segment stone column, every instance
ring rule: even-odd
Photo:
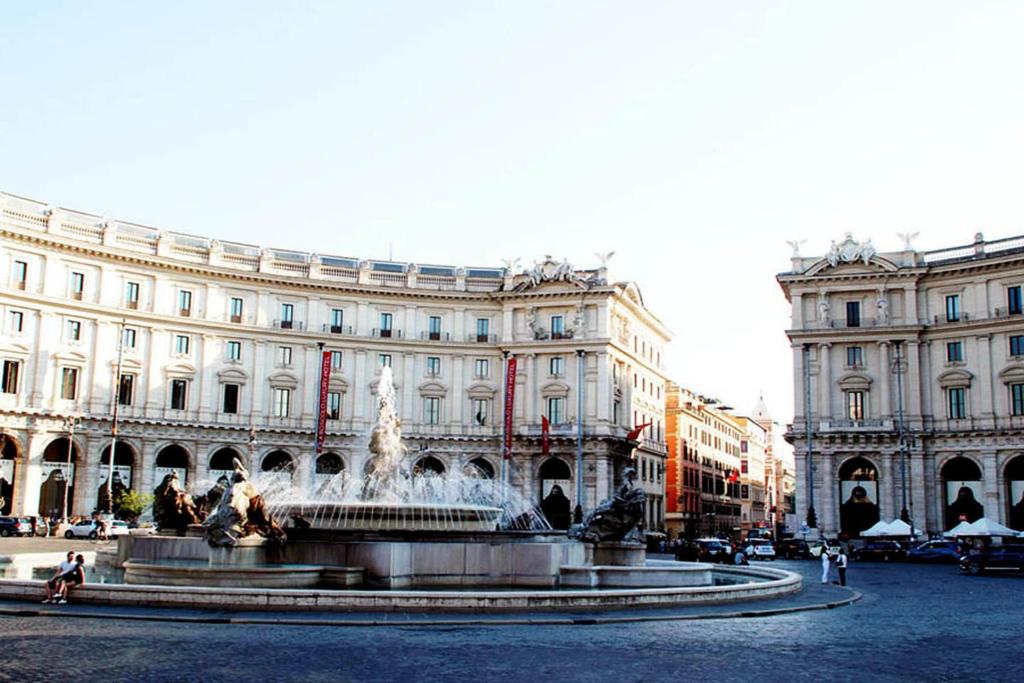
[[[982,334],[975,337],[977,348],[978,370],[976,381],[973,391],[978,401],[968,401],[968,407],[972,416],[981,418],[982,424],[986,427],[992,427],[994,422],[994,406],[993,387],[995,379],[992,372],[992,335]]]
[[[880,367],[879,374],[879,391],[880,395],[879,410],[879,417],[884,419],[892,415],[891,395],[889,382],[891,371],[891,367],[889,359],[889,343],[885,341],[878,342],[879,362]]]
[[[833,419],[832,406],[832,394],[833,392],[831,366],[831,354],[830,356],[831,343],[823,343],[819,345],[819,400],[818,404],[819,408],[820,418],[829,420]]]
[[[911,424],[920,426],[922,417],[921,408],[921,378],[919,358],[920,354],[919,344],[915,341],[908,341],[904,344],[906,356],[907,371],[904,380],[905,402],[908,420]]]
[[[300,404],[292,414],[301,415],[302,425],[312,425],[318,409],[317,399],[320,382],[320,360],[318,348],[314,343],[305,345],[304,363],[299,376],[300,383],[296,390],[300,397]]]
[[[514,316],[514,309],[511,307],[505,307],[502,313],[502,328],[500,338],[502,344],[507,344],[513,342],[514,332],[513,324]]]
[[[527,378],[525,404],[526,410],[525,421],[528,425],[540,422],[540,415],[537,408],[539,389],[538,374],[539,372],[537,355],[534,353],[526,354],[526,364],[527,368],[526,377]],[[503,396],[499,401],[499,403],[503,400]]]
[[[214,404],[217,383],[216,368],[216,359],[221,355],[217,347],[219,339],[215,335],[203,334],[201,348],[197,364],[199,368],[198,376],[199,382],[199,420],[205,422],[212,420],[215,414]]]
[[[597,386],[596,390],[597,408],[597,422],[607,424],[610,419],[613,394],[609,377],[609,361],[608,354],[604,352],[600,352],[596,354],[597,372]]]
[[[154,327],[150,332],[149,338],[148,359],[145,369],[146,381],[146,402],[144,408],[147,417],[158,417],[162,414],[166,399],[163,395],[163,390],[166,383],[162,367],[158,366],[157,358],[168,353],[168,340],[166,330]]]
[[[351,390],[353,398],[353,428],[358,430],[364,427],[366,411],[368,387],[367,368],[367,350],[363,348],[355,349],[354,378]],[[358,470],[360,477],[363,470]]]
[[[819,506],[817,511],[819,522],[819,528],[829,535],[835,535],[838,529],[836,494],[836,479],[833,453],[821,453],[818,457],[818,465],[821,475],[821,487],[818,493],[821,498],[816,497]]]
[[[267,359],[266,358],[266,341],[259,339],[254,341],[254,359],[251,388],[250,417],[250,423],[255,424],[264,422],[263,417]]]
[[[931,353],[931,341],[921,341],[921,348],[922,365],[921,369],[922,381],[921,394],[922,402],[921,406],[923,415],[925,417],[934,419],[935,415],[933,396],[933,382],[932,378],[935,376],[932,370],[933,361]]]
[[[401,379],[402,385],[401,389],[402,399],[401,412],[411,417],[412,424],[419,424],[423,422],[422,407],[416,399],[416,355],[411,352],[403,352],[403,365]],[[445,422],[442,415],[441,423]]]
[[[892,452],[886,451],[879,454],[881,464],[879,476],[880,480],[878,488],[880,518],[884,520],[891,520],[899,514],[899,505],[893,501],[894,491],[898,490],[899,482],[897,481],[898,471],[893,462],[894,457]]]
[[[32,427],[28,434],[24,456],[17,462],[15,490],[16,501],[15,514],[32,515],[38,514],[40,488],[42,484],[40,465],[45,448],[51,439],[57,437],[47,433],[42,427]]]
[[[1000,503],[997,461],[997,452],[993,450],[983,450],[979,454],[982,465],[982,472],[984,496],[984,516],[1002,522],[1005,517],[1004,506]]]
[[[467,404],[468,400],[465,389],[465,356],[460,353],[452,356],[452,365],[450,369],[452,380],[452,388],[449,411],[450,421],[453,425],[464,425],[464,416],[469,409]],[[496,417],[495,406],[492,405],[492,414],[488,417],[491,424],[495,424]],[[474,419],[471,414],[470,419]]]

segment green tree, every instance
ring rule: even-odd
[[[130,522],[136,521],[141,514],[152,504],[153,499],[153,495],[139,492],[128,489],[119,494],[115,499],[115,507],[118,511],[118,515],[123,519]]]

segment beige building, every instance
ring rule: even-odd
[[[796,451],[798,516],[805,523],[812,498],[819,528],[826,534],[858,535],[872,520],[897,518],[904,510],[918,528],[934,533],[981,515],[1024,529],[1024,320],[1020,293],[1024,282],[1024,236],[988,242],[979,234],[971,245],[920,253],[907,243],[901,252],[877,253],[870,241],[857,243],[849,234],[823,257],[793,257],[791,270],[777,277],[792,310],[790,337],[794,356],[795,420],[786,435]]]
[[[767,517],[767,478],[766,469],[768,453],[768,431],[753,418],[737,415],[736,420],[741,429],[740,450],[740,470],[741,526],[745,532],[753,528],[769,528]]]
[[[612,493],[625,466],[635,464],[650,495],[648,526],[663,526],[665,352],[670,333],[645,306],[635,283],[609,281],[605,264],[584,271],[549,257],[529,269],[457,267],[352,259],[226,242],[159,230],[0,194],[0,361],[3,365],[0,422],[4,437],[0,473],[4,512],[60,514],[64,479],[71,479],[69,513],[92,512],[106,481],[114,396],[118,396],[120,424],[115,483],[149,492],[163,474],[175,469],[187,485],[205,486],[240,456],[254,472],[306,482],[344,470],[362,473],[377,378],[383,365],[393,367],[404,433],[419,470],[474,467],[491,477],[500,472],[503,376],[506,356],[517,361],[510,481],[538,502],[558,484],[574,505],[576,476],[582,476],[585,510]],[[330,355],[327,437],[323,455],[313,463],[313,427],[317,409],[320,343]],[[550,455],[541,454],[541,415],[551,419]],[[634,462],[628,431],[647,421]],[[583,424],[583,472],[576,469],[577,425]],[[68,417],[82,417],[70,443]],[[117,376],[119,335],[124,356]]]

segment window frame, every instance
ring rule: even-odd
[[[241,362],[241,341],[237,340],[227,340],[225,347],[225,357],[228,361],[235,362]]]
[[[178,315],[182,317],[191,317],[193,297],[193,294],[191,290],[183,289],[178,289]]]
[[[964,345],[962,340],[946,341],[946,360],[947,364],[960,363],[964,363]]]
[[[967,415],[966,406],[967,392],[965,387],[950,387],[946,389],[947,409],[947,418],[951,420],[957,420],[966,419]]]
[[[190,355],[191,349],[191,336],[187,334],[176,334],[174,343],[175,355],[186,356]],[[181,350],[183,346],[185,350]]]
[[[847,421],[856,422],[862,422],[865,418],[866,394],[863,390],[857,389],[845,391],[845,409]]]
[[[61,371],[61,378],[60,399],[72,401],[77,400],[78,395],[79,375],[79,367],[62,366]],[[69,385],[69,378],[71,379],[70,386],[70,392],[68,391]]]
[[[234,415],[240,413],[241,399],[241,387],[238,383],[230,382],[226,382],[222,384],[221,397],[221,413]],[[229,395],[229,386],[233,391],[233,406],[228,405]]]
[[[229,321],[236,324],[241,324],[244,310],[244,299],[240,297],[230,297],[229,304]]]
[[[291,399],[291,389],[286,387],[274,387],[272,399],[273,412],[273,416],[279,418],[285,418],[290,417]]]
[[[546,401],[546,415],[551,425],[557,425],[564,424],[565,414],[565,398],[560,396],[553,397],[549,396]],[[557,411],[553,409],[557,407]]]
[[[0,393],[11,395],[17,395],[20,383],[21,361],[10,359],[3,359],[3,363],[0,371]]]
[[[189,380],[182,378],[172,378],[169,384],[170,392],[169,409],[183,411],[188,409]],[[178,399],[180,396],[180,406]]]
[[[423,423],[427,425],[437,425],[441,424],[441,398],[436,396],[425,396],[423,399]]]
[[[426,357],[425,366],[427,376],[437,377],[441,375],[441,358],[438,356],[430,356]]]
[[[861,327],[861,301],[845,301],[846,319],[846,327]]]
[[[959,322],[962,316],[960,297],[960,293],[945,295],[945,316],[946,322]]]
[[[122,372],[118,380],[117,397],[118,405],[131,407],[134,403],[136,382],[136,375],[133,373],[126,373]]]

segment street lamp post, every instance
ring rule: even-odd
[[[803,344],[803,370],[805,409],[806,455],[806,479],[808,495],[808,505],[806,522],[807,528],[817,528],[817,523],[814,500],[813,451],[813,435],[811,406],[810,355],[810,344]]]
[[[580,349],[576,351],[577,357],[577,408],[576,412],[577,428],[577,442],[575,467],[576,473],[576,505],[574,509],[574,523],[583,523],[583,511],[582,507],[583,497],[583,429],[585,350]]]
[[[894,369],[896,373],[897,385],[897,432],[900,467],[901,501],[901,507],[900,518],[910,526],[913,535],[913,527],[910,516],[907,502],[908,498],[906,468],[906,445],[903,398],[902,363],[902,340],[894,340],[896,356]]]
[[[108,514],[113,515],[114,507],[112,484],[115,467],[116,449],[118,433],[118,426],[123,348],[125,320],[123,318],[119,326],[118,339],[118,352],[114,383],[111,431],[111,441],[109,453],[109,467],[106,485]]]
[[[65,418],[65,428],[69,434],[68,439],[68,445],[66,461],[65,483],[63,496],[61,516],[62,522],[67,520],[69,490],[72,479],[71,473],[73,449],[73,443],[75,429],[81,423],[81,418],[76,415],[72,415]]]

